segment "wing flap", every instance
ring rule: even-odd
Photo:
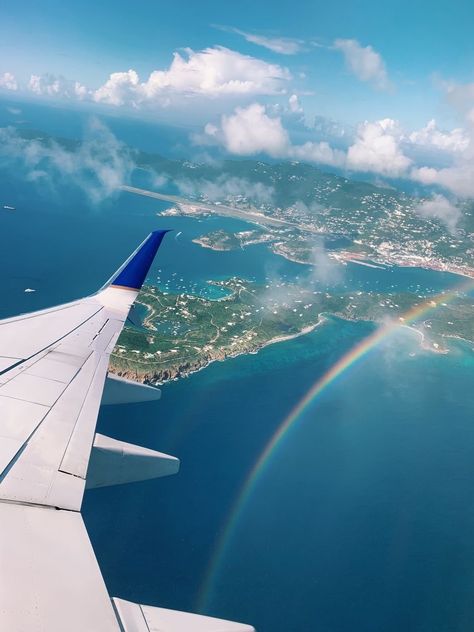
[[[0,539],[0,565],[2,581],[0,587],[0,611],[1,629],[10,632],[40,631],[51,632],[121,632],[81,516],[78,512],[61,511],[12,503],[0,503],[0,520],[2,535]]]
[[[101,405],[111,405],[154,401],[161,398],[161,392],[159,388],[127,379],[110,373],[107,377],[102,398]]]
[[[33,415],[18,410],[19,424],[27,424],[29,432],[24,431],[18,439],[23,441],[22,445],[11,442],[3,449],[0,464],[6,473],[0,481],[0,498],[78,510],[81,506],[89,457],[108,364],[109,351],[114,345],[122,326],[121,321],[109,318],[103,306],[95,304],[92,316],[58,343],[3,375],[4,382],[0,387],[0,402],[10,400],[39,405],[47,407],[40,423],[35,423]],[[89,303],[94,300],[85,299]]]
[[[9,468],[8,473],[0,482],[0,498],[62,507],[79,510],[82,499],[82,493],[78,494],[84,487],[84,482],[71,480],[71,496],[66,505],[60,503],[55,493],[55,479],[59,477],[58,484],[62,491],[64,477],[59,476],[60,465],[84,403],[84,394],[88,392],[100,360],[97,354],[91,353],[76,376],[66,388],[64,384],[57,382],[65,391],[50,409],[42,421],[28,440],[20,454]],[[22,377],[21,375],[0,388],[0,394],[10,384]],[[60,498],[65,495],[61,491]]]
[[[97,417],[108,367],[108,357],[103,357],[98,366],[90,387],[88,391],[81,411],[60,465],[59,469],[64,472],[85,479],[87,472],[91,448],[94,438]]]
[[[45,416],[49,409],[45,406],[38,404],[15,399],[8,397],[0,396],[0,475],[8,465],[15,455]]]
[[[254,628],[249,625],[215,618],[156,607],[141,605],[114,597],[113,601],[125,632],[255,632]]]

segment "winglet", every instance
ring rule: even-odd
[[[103,289],[107,287],[121,288],[136,291],[140,290],[155,256],[164,236],[169,230],[156,230],[150,234],[131,255],[106,284]]]

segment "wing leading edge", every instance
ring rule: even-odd
[[[12,632],[28,631],[57,632],[117,632],[136,629],[123,622],[120,610],[132,610],[110,600],[80,513],[85,487],[111,485],[168,475],[177,472],[180,462],[174,457],[95,434],[96,422],[106,380],[110,355],[156,254],[167,231],[155,231],[139,246],[99,292],[86,298],[53,308],[0,321],[0,629]],[[138,401],[137,387],[120,382],[114,385],[114,394],[109,401]],[[189,618],[180,628],[175,615],[160,614],[164,631],[191,630]],[[253,630],[247,626],[215,628],[215,620],[209,619],[210,624],[198,630]],[[159,398],[159,391],[148,387],[143,394],[147,400]],[[144,606],[143,612],[156,612],[154,608]],[[125,390],[125,395],[117,392],[117,386]]]

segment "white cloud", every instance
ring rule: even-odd
[[[463,198],[474,198],[474,163],[470,160],[465,160],[458,163],[452,166],[439,169],[427,166],[421,167],[415,167],[411,172],[412,179],[426,185],[437,185],[442,187]]]
[[[234,177],[230,177],[226,174],[222,174],[212,180],[182,180],[177,183],[181,193],[190,196],[203,196],[210,201],[232,201],[235,197],[244,196],[256,204],[270,203],[273,198],[274,191],[272,187],[268,186],[261,182],[253,182],[245,178]]]
[[[457,225],[462,216],[461,210],[451,202],[444,196],[437,194],[430,199],[421,201],[414,209],[420,216],[424,217],[437,219],[444,223],[450,232],[453,233],[456,231]]]
[[[196,52],[188,48],[181,53],[175,51],[171,65],[167,69],[154,71],[143,81],[134,69],[112,73],[104,84],[96,89],[90,89],[78,82],[56,75],[47,73],[42,75],[32,74],[24,89],[38,96],[44,97],[89,100],[114,106],[141,107],[167,107],[175,105],[180,107],[186,102],[182,97],[224,98],[228,99],[246,98],[258,95],[272,96],[286,93],[287,84],[293,77],[287,68],[219,46],[215,46]],[[19,87],[12,73],[4,73],[0,78],[0,88],[15,90]]]
[[[16,91],[18,88],[18,84],[14,75],[9,72],[4,72],[0,77],[0,88],[7,89],[7,90]]]
[[[351,39],[336,39],[334,43],[334,48],[341,51],[345,58],[346,64],[349,69],[359,80],[370,83],[379,90],[388,90],[390,86],[384,61],[379,53],[370,46],[363,47],[357,40]]]
[[[327,141],[317,142],[313,142],[309,141],[300,145],[291,145],[288,149],[287,155],[290,159],[340,167],[345,166],[346,157],[345,152],[333,148]]]
[[[289,107],[291,112],[294,113],[303,113],[303,109],[296,94],[292,94],[289,98]]]
[[[206,132],[216,136],[220,133],[223,145],[230,153],[241,155],[250,155],[260,153],[266,153],[273,157],[280,157],[286,154],[289,144],[289,137],[282,124],[280,117],[271,118],[266,113],[265,106],[255,103],[245,108],[237,107],[232,115],[222,115],[220,131],[214,126],[206,128]]]
[[[426,126],[420,130],[415,131],[408,135],[408,139],[411,143],[422,146],[427,148],[431,148],[448,152],[463,152],[470,146],[471,140],[463,128],[456,128],[448,132],[444,132],[438,129],[434,118],[428,122]]]
[[[281,117],[268,115],[266,107],[258,103],[254,103],[246,107],[237,107],[232,115],[222,115],[220,126],[209,123],[205,126],[205,139],[198,135],[194,135],[194,141],[199,144],[206,144],[206,140],[223,145],[229,153],[239,155],[251,155],[264,153],[276,158],[286,158],[340,166],[344,164],[344,152],[334,149],[326,142],[307,142],[301,145],[292,145],[288,133],[282,123]]]
[[[375,122],[365,122],[359,126],[355,143],[349,147],[347,154],[347,164],[348,168],[360,171],[374,172],[383,175],[396,177],[404,174],[412,161],[404,155],[400,145],[400,134],[397,123],[392,119],[383,119]]]
[[[291,74],[286,68],[221,47],[213,47],[197,52],[185,48],[185,57],[176,52],[168,70],[154,70],[145,82],[141,82],[136,71],[113,73],[105,84],[95,91],[93,100],[114,105],[134,105],[149,104],[168,105],[170,95],[199,95],[208,97],[262,95],[273,95],[285,92],[285,83],[291,79]]]
[[[328,141],[309,141],[298,144],[292,142],[280,116],[271,108],[258,103],[254,103],[246,107],[237,107],[231,115],[222,115],[219,125],[208,123],[204,129],[204,133],[192,135],[197,145],[216,144],[223,146],[229,153],[242,156],[263,153],[275,158],[303,161],[357,171],[372,173],[385,177],[410,179],[429,186],[434,185],[444,188],[460,197],[474,197],[474,166],[470,138],[467,132],[459,128],[446,132],[439,131],[432,121],[420,130],[409,133],[402,132],[397,121],[389,118],[360,124],[353,140],[346,150],[335,147]],[[420,146],[433,148],[438,154],[442,151],[455,162],[449,167],[439,168],[417,165],[415,148]]]
[[[242,36],[247,41],[270,50],[273,52],[286,55],[293,55],[302,51],[305,43],[299,39],[284,37],[272,37],[251,33],[236,28],[218,27],[221,30],[232,32]]]
[[[322,242],[315,245],[311,253],[311,263],[313,267],[312,276],[314,280],[324,285],[331,286],[341,283],[344,275],[344,270],[342,265],[330,258],[324,246],[324,242]]]
[[[139,87],[140,83],[138,74],[131,69],[126,72],[120,72],[112,73],[106,83],[96,90],[93,95],[94,101],[101,102],[116,106],[120,106],[129,103],[136,106],[136,100],[139,100]]]
[[[117,192],[120,186],[128,181],[135,165],[129,150],[113,135],[111,131],[96,119],[92,119],[83,142],[74,149],[67,149],[53,140],[23,139],[13,127],[0,128],[0,158],[11,167],[14,162],[26,169],[28,180],[46,179],[54,187],[64,184],[77,186],[87,195],[92,202],[98,203]]]
[[[42,75],[31,75],[27,88],[32,92],[39,96],[59,97],[71,99],[75,98],[79,99],[83,99],[87,97],[88,93],[87,89],[77,81],[72,81],[60,76],[46,73]]]
[[[452,82],[442,82],[438,82],[440,86],[445,92],[446,97],[451,106],[452,106],[462,114],[470,123],[474,123],[474,82],[463,84],[459,84]]]

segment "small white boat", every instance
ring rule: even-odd
[[[15,207],[7,205],[5,205],[2,207],[6,210],[16,210]]]

